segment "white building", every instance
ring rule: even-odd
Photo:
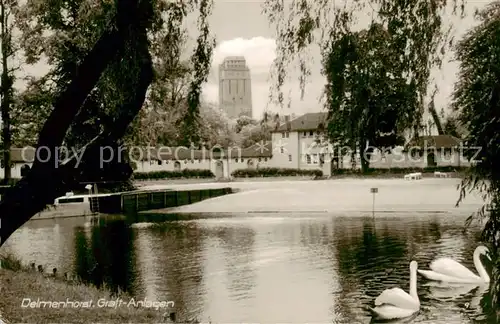
[[[303,169],[319,169],[323,170],[324,175],[330,175],[330,169],[331,151],[329,151],[328,143],[322,134],[321,129],[325,124],[327,115],[324,113],[308,113],[292,120],[287,120],[276,130],[272,132],[273,153],[273,163],[275,167]]]
[[[35,150],[32,148],[28,148],[24,149],[20,148],[11,148],[11,178],[17,179],[21,178],[30,170],[35,157]],[[4,178],[5,166],[3,160],[3,156],[1,156],[0,167],[0,178]]]
[[[252,102],[251,79],[250,71],[243,56],[230,56],[225,58],[223,62],[219,66],[219,105],[229,118],[234,119],[244,115],[252,118]]]
[[[351,148],[333,148],[325,136],[324,131],[327,127],[327,113],[318,113],[309,113],[292,120],[288,120],[272,133],[273,153],[272,161],[275,167],[286,167],[304,169],[322,169],[325,176],[331,175],[336,168],[347,169],[361,167],[360,160],[363,154],[358,153],[354,154],[355,162],[351,161]],[[370,168],[406,168],[411,167],[420,168],[442,166],[467,166],[471,163],[464,157],[465,149],[460,139],[447,135],[438,135],[436,136],[424,136],[415,141],[409,143],[404,147],[399,147],[391,149],[377,148],[370,157]]]
[[[334,173],[336,168],[349,169],[353,167],[350,150],[343,148],[334,150],[322,131],[327,127],[327,113],[309,113],[293,119],[285,118],[285,122],[272,132],[272,142],[256,144],[248,148],[239,148],[235,147],[229,150],[194,150],[183,147],[165,147],[149,149],[145,148],[132,150],[128,155],[134,160],[136,167],[135,172],[171,171],[180,171],[186,169],[200,169],[211,170],[217,178],[228,178],[232,172],[239,169],[268,167],[301,169],[306,170],[322,170],[324,175],[328,176]],[[436,166],[469,166],[470,162],[465,157],[466,149],[460,139],[447,135],[422,136],[416,141],[410,142],[406,146],[388,150],[380,148],[370,157],[370,168],[406,168],[411,167],[420,168]],[[36,153],[33,148],[22,149],[14,147],[11,152],[11,158],[12,178],[21,178],[31,167]],[[354,168],[360,168],[361,156],[358,152],[355,156]],[[2,162],[0,176],[3,177],[4,171]]]
[[[151,148],[149,155],[145,153],[148,149],[144,149],[143,153],[135,152],[130,152],[136,165],[136,172],[175,171],[181,171],[185,169],[198,169],[211,170],[218,179],[223,178],[229,178],[231,173],[239,169],[273,167],[272,156],[272,147],[270,142],[256,145],[244,149],[236,147],[230,149],[218,150],[214,149],[210,150],[196,150],[184,147],[171,147]]]

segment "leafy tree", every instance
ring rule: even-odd
[[[298,64],[300,72],[299,80],[302,96],[311,72],[310,60],[307,54],[311,46],[319,46],[324,59],[323,72],[330,79],[326,88],[327,101],[325,106],[330,112],[328,132],[336,139],[338,132],[333,124],[347,115],[363,117],[362,121],[370,126],[366,129],[372,134],[377,134],[375,127],[377,121],[386,120],[394,135],[403,127],[409,125],[416,136],[421,129],[423,108],[429,86],[430,72],[433,67],[439,66],[445,53],[451,42],[452,28],[445,25],[443,17],[451,11],[455,14],[460,1],[454,0],[452,6],[445,0],[428,1],[424,0],[393,1],[387,0],[365,0],[349,2],[340,6],[334,1],[321,0],[312,2],[297,0],[286,2],[275,0],[265,0],[264,10],[272,24],[276,27],[277,43],[277,56],[272,72],[274,79],[272,100],[283,105],[284,98],[282,90],[291,64]],[[345,77],[342,74],[336,78],[333,71],[339,71],[344,63],[343,59],[355,60],[358,55],[366,55],[368,49],[378,50],[377,59],[388,64],[386,71],[390,70],[396,80],[387,80],[383,83],[400,84],[400,80],[406,80],[408,85],[407,89],[391,90],[385,100],[405,92],[405,97],[399,98],[410,106],[401,111],[402,103],[383,114],[378,108],[365,109],[366,115],[360,115],[363,111],[360,107],[365,107],[373,101],[365,99],[363,103],[359,94],[349,100],[357,109],[346,108],[348,112],[338,113],[339,108],[346,97],[335,98],[328,86],[338,87],[335,92],[349,94],[349,86],[343,92],[340,84],[333,85],[332,80]],[[361,78],[367,74],[358,72],[345,79],[361,93],[374,90],[367,85],[373,85],[373,79]],[[343,134],[352,145],[363,145],[364,139],[360,138],[359,125],[352,124],[345,126]],[[371,12],[372,21],[364,33],[355,33],[358,13]],[[377,67],[378,79],[383,77],[383,67]],[[351,56],[342,58],[340,52],[343,51]],[[381,95],[370,93],[373,98],[379,99]],[[391,142],[396,142],[397,136],[392,136]],[[389,52],[392,60],[386,63]],[[384,42],[384,48],[376,42]],[[360,58],[355,61],[359,64],[363,61]],[[358,45],[363,38],[363,46]],[[370,62],[366,56],[365,64]],[[460,3],[463,12],[464,3]],[[342,45],[338,49],[333,45]]]
[[[215,105],[206,103],[201,106],[200,112],[200,119],[202,124],[200,128],[200,135],[202,140],[205,147],[211,148],[218,144],[218,145],[222,145],[223,140],[222,137],[233,136],[230,134],[235,132],[233,131],[231,132],[232,127],[232,123],[227,116]]]
[[[49,81],[47,83],[47,77],[43,77],[38,79],[26,77],[26,88],[22,93],[17,93],[14,97],[14,104],[12,108],[13,115],[16,117],[12,121],[13,146],[20,147],[35,146],[37,142],[37,137],[50,114],[55,95],[51,90]]]
[[[182,60],[186,53],[187,31],[179,26],[172,25],[157,32],[152,38],[152,54],[154,63],[155,77],[150,88],[144,107],[134,122],[130,135],[131,144],[140,145],[166,145],[175,146],[181,141],[181,137],[179,124],[187,110],[187,98],[193,71],[188,60]]]
[[[245,127],[250,126],[254,126],[258,124],[258,122],[250,117],[246,116],[240,116],[238,119],[237,117],[235,129],[236,133],[240,133]]]
[[[453,98],[453,109],[459,113],[459,121],[468,131],[465,140],[469,147],[481,147],[480,151],[468,173],[461,183],[460,188],[460,196],[457,205],[461,203],[468,193],[474,190],[481,192],[486,203],[480,210],[469,218],[468,223],[476,219],[484,221],[483,239],[492,244],[495,264],[493,268],[491,293],[492,298],[488,305],[496,311],[496,322],[500,322],[500,256],[500,170],[498,166],[500,155],[500,136],[498,132],[500,124],[500,3],[496,2],[487,6],[483,11],[478,13],[481,24],[469,31],[457,47],[457,57],[460,62],[460,71]],[[476,155],[476,150],[472,151],[468,153]],[[474,157],[468,154],[468,158]]]
[[[403,132],[412,126],[415,118],[416,102],[414,84],[407,85],[407,80],[397,73],[399,67],[394,58],[397,54],[388,44],[392,35],[379,24],[373,24],[370,29],[351,34],[347,34],[339,40],[332,43],[330,48],[325,54],[324,73],[327,77],[327,83],[325,92],[329,116],[327,131],[330,139],[335,146],[352,148],[352,152],[357,152],[358,146],[362,157],[361,162],[362,170],[366,171],[369,167],[369,157],[373,152],[373,147],[386,148],[404,144]]]
[[[16,50],[12,40],[14,27],[12,23],[12,14],[17,8],[17,1],[13,0],[2,0],[0,3],[0,32],[2,71],[0,83],[1,110],[2,126],[2,147],[3,153],[2,160],[4,167],[4,183],[8,184],[11,177],[11,163],[10,152],[12,141],[11,113],[12,108],[14,91],[13,86],[14,80],[13,69],[11,65],[11,61]]]
[[[462,138],[465,136],[465,132],[460,122],[457,117],[453,116],[447,116],[444,121],[443,126],[444,134],[454,136],[458,138]]]
[[[191,58],[183,59],[186,55],[186,41],[188,37],[186,30],[182,23],[185,16],[193,12],[197,6],[195,2],[186,2],[175,4],[165,0],[154,0],[155,14],[163,13],[164,19],[156,18],[154,27],[150,32],[151,52],[155,76],[144,105],[145,110],[134,122],[127,135],[128,142],[138,144],[150,144],[140,140],[141,126],[150,131],[149,121],[160,116],[165,125],[160,130],[159,123],[154,124],[161,143],[182,128],[174,123],[189,123],[186,118],[181,118],[187,113],[188,99],[191,90],[199,91],[199,83],[204,81],[203,73],[193,68],[197,64],[203,68],[196,55],[203,55],[206,60],[214,45],[213,40],[208,33],[202,33],[197,41],[207,46],[198,53]],[[58,3],[53,13],[36,1],[30,0],[21,9],[18,15],[18,24],[23,32],[22,43],[29,63],[37,63],[45,56],[53,67],[47,75],[40,79],[32,82],[38,84],[19,96],[20,110],[25,116],[22,120],[30,119],[33,114],[33,99],[40,99],[44,103],[45,93],[54,94],[70,79],[75,66],[87,51],[101,31],[98,22],[103,22],[112,14],[113,6],[108,3],[94,6],[87,0],[66,0]],[[116,80],[115,75],[119,77],[121,66],[117,63],[106,71],[96,87],[86,101],[84,107],[72,125],[72,129],[66,138],[67,145],[80,146],[98,134],[106,124],[112,124],[118,107],[123,99],[121,92],[116,90],[125,85],[122,80]],[[210,13],[210,1],[201,1],[198,9],[203,11],[200,28],[206,28],[203,16]],[[44,122],[45,118],[37,118],[39,128]],[[50,105],[39,104],[44,109],[50,111]],[[72,15],[64,15],[68,10]],[[84,9],[85,14],[78,13]]]
[[[120,145],[130,124],[143,106],[147,91],[153,79],[153,71],[148,34],[175,20],[180,25],[187,14],[197,9],[200,13],[198,23],[200,31],[192,58],[193,78],[188,95],[189,115],[184,118],[190,124],[189,117],[197,115],[202,82],[206,80],[213,44],[206,19],[211,9],[211,2],[207,0],[188,2],[179,2],[139,0],[118,0],[114,2],[59,2],[53,6],[52,2],[35,1],[17,16],[23,33],[26,56],[36,59],[43,52],[57,69],[50,72],[54,79],[52,109],[38,136],[37,146],[46,148],[51,154],[35,161],[30,172],[3,196],[0,205],[1,226],[0,231],[1,245],[18,228],[57,197],[63,194],[71,186],[83,181],[114,180],[129,178],[132,169],[116,168],[114,164],[101,166],[101,148],[105,146],[115,148]],[[63,163],[57,160],[56,150],[64,143],[74,143],[81,147],[81,161],[75,156]],[[49,50],[54,43],[69,49],[63,56],[63,51],[53,54]],[[97,114],[98,117],[85,124],[89,117]],[[115,162],[121,157],[115,153]],[[79,28],[73,28],[72,24],[78,24]],[[33,15],[29,15],[29,10],[34,10]],[[75,48],[75,43],[83,46]],[[43,38],[49,33],[49,39]],[[74,43],[70,39],[78,39]],[[90,137],[96,131],[96,136]]]

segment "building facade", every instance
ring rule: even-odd
[[[273,166],[272,155],[272,146],[270,142],[261,144],[257,144],[247,148],[242,148],[234,147],[229,149],[219,150],[196,150],[183,147],[163,147],[156,149],[154,148],[150,149],[148,154],[136,155],[133,159],[136,165],[135,172],[181,171],[186,169],[211,170],[217,179],[230,178],[232,172],[241,169],[255,169]]]
[[[22,148],[12,148],[11,151],[11,178],[18,179],[22,178],[31,168],[35,157],[35,152],[36,152],[34,148],[29,147],[24,149]],[[3,160],[0,160],[0,178],[4,178],[5,166]]]
[[[324,175],[328,176],[334,173],[336,169],[344,169],[361,168],[361,158],[369,158],[371,168],[407,168],[412,167],[419,168],[445,166],[470,166],[470,161],[466,158],[465,149],[461,140],[449,135],[424,136],[415,141],[409,142],[405,147],[387,148],[375,148],[374,153],[368,156],[359,152],[355,152],[351,149],[346,147],[334,147],[327,139],[324,131],[327,127],[327,113],[309,113],[294,119],[285,121],[278,129],[272,132],[273,154],[272,160],[275,167],[286,167],[302,169],[321,169]]]
[[[231,173],[239,169],[272,167],[277,168],[288,168],[308,170],[322,170],[325,177],[334,174],[336,169],[360,168],[362,156],[359,152],[353,155],[348,148],[333,148],[324,134],[327,122],[327,113],[310,113],[294,118],[286,117],[281,125],[271,133],[272,138],[270,142],[259,143],[247,148],[234,147],[230,149],[218,150],[195,150],[183,147],[167,147],[132,150],[129,155],[135,163],[135,172],[180,171],[187,169],[198,169],[211,170],[217,178],[230,178]],[[467,153],[474,155],[473,148],[465,148],[461,140],[449,135],[439,135],[435,136],[422,136],[404,146],[390,149],[376,148],[370,157],[370,168],[418,168],[448,166],[462,167],[471,165],[471,161],[466,157]],[[36,154],[34,148],[12,148],[11,153],[11,170],[12,178],[20,178],[30,170]],[[4,166],[2,162],[0,172],[0,177],[4,176]]]
[[[223,62],[219,66],[219,105],[229,118],[235,119],[241,116],[247,116],[252,118],[252,100],[251,79],[250,70],[246,64],[246,59],[242,56],[230,56],[225,58]]]

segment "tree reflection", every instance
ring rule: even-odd
[[[351,220],[343,221],[339,226],[335,226],[335,236],[337,248],[339,267],[342,276],[349,276],[358,271],[362,271],[369,270],[373,272],[379,272],[392,267],[398,263],[406,263],[407,257],[406,231],[405,226],[392,226],[390,227],[386,225],[382,228],[375,229],[376,224],[373,220],[368,218],[361,221],[357,220]],[[350,235],[345,235],[347,230]]]
[[[408,228],[399,223],[386,224],[382,221],[377,222],[370,218],[364,219],[338,219],[334,220],[335,235],[334,233],[335,243],[331,245],[336,247],[332,253],[336,253],[341,286],[340,297],[342,313],[349,318],[357,318],[363,310],[356,310],[349,304],[348,300],[352,300],[352,294],[357,295],[357,306],[371,304],[373,298],[386,288],[383,280],[392,275],[391,271],[396,267],[408,268],[407,234]],[[408,285],[407,274],[402,284],[402,288]]]
[[[197,318],[201,315],[202,299],[203,263],[202,255],[203,233],[197,224],[193,222],[164,222],[142,230],[144,235],[150,235],[153,242],[153,248],[152,253],[155,253],[154,270],[156,277],[154,282],[146,282],[147,285],[155,284],[157,286],[158,294],[157,298],[162,300],[167,297],[171,300],[175,302],[175,310],[177,313],[177,317],[183,321]]]
[[[253,256],[253,252],[255,241],[255,232],[249,228],[236,228],[226,227],[218,229],[216,235],[222,242],[222,246],[224,250],[226,265],[226,271],[228,278],[228,289],[231,293],[236,294],[244,292],[247,293],[255,286],[255,270],[252,264],[254,258]]]
[[[93,284],[100,288],[104,283],[110,289],[115,292],[119,290],[130,292],[135,279],[133,265],[133,235],[131,230],[123,220],[114,220],[113,221],[103,222],[89,228],[90,232],[90,241],[87,237],[83,228],[75,228],[75,267],[76,275],[85,282]]]

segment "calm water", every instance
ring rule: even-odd
[[[10,239],[6,248],[20,255],[27,262],[43,263],[50,269],[57,266],[59,272],[72,271],[85,279],[98,284],[104,282],[111,286],[126,290],[139,297],[154,300],[173,300],[179,318],[224,323],[250,322],[269,323],[370,323],[371,317],[366,308],[373,305],[374,298],[385,289],[396,286],[409,290],[409,261],[416,260],[421,268],[427,268],[430,261],[439,256],[451,256],[473,270],[472,255],[479,238],[479,227],[463,233],[463,224],[469,212],[477,207],[476,202],[456,210],[444,198],[443,206],[432,211],[388,213],[381,205],[374,221],[370,212],[352,210],[335,212],[257,213],[221,214],[217,217],[178,222],[138,223],[129,226],[125,220],[115,219],[92,227],[85,218],[34,221],[28,223]],[[458,287],[447,289],[429,284],[419,277],[418,288],[422,308],[412,323],[471,323],[484,313],[478,302],[486,290],[480,287]],[[409,187],[392,187],[395,195],[404,190],[414,190],[407,196],[431,195],[429,187]],[[295,184],[306,195],[311,193],[306,184]],[[268,197],[269,190],[254,190],[254,195]],[[284,191],[280,205],[292,198]],[[455,188],[438,191],[444,197]],[[221,204],[229,200],[219,199]],[[205,204],[213,207],[213,201]]]

